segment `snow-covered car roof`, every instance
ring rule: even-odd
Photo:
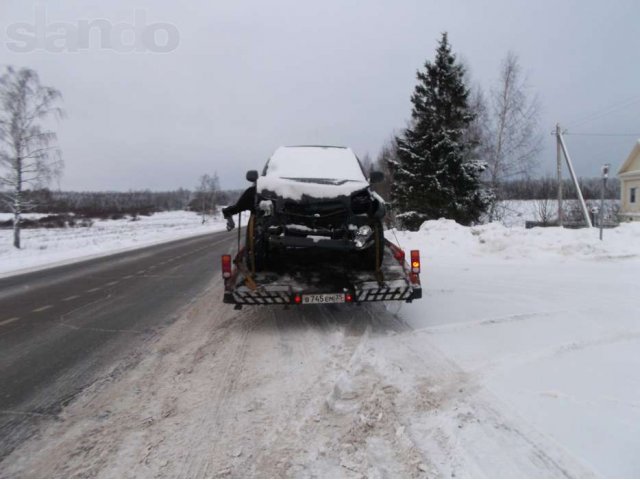
[[[363,171],[354,152],[349,147],[327,146],[285,146],[277,149],[269,159],[265,172],[266,176],[272,176],[281,178],[322,179],[366,181]]]
[[[347,195],[368,187],[368,183],[356,156],[350,148],[333,146],[288,146],[278,148],[270,158],[266,166],[264,174],[257,181],[258,192],[272,192],[281,197],[298,200],[305,196],[316,198],[332,198],[343,195]]]

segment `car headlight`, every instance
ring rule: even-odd
[[[359,227],[357,231],[354,239],[354,243],[355,247],[359,249],[364,247],[369,238],[373,232],[370,226],[364,225]]]
[[[269,200],[263,200],[259,202],[258,207],[259,211],[265,216],[269,216],[273,214],[274,207],[273,206],[273,201]]]
[[[360,226],[357,232],[357,236],[366,237],[370,236],[372,232],[372,231],[371,227],[367,225],[362,225],[364,226]]]

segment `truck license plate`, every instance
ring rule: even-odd
[[[341,293],[339,294],[316,294],[304,295],[302,296],[303,304],[318,304],[341,303],[345,303],[345,294]]]

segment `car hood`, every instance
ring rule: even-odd
[[[365,189],[370,185],[365,181],[349,180],[303,179],[285,178],[269,176],[260,176],[257,181],[257,192],[266,198],[275,197],[298,201],[306,197],[317,199],[329,199],[344,196],[348,196],[357,191]]]

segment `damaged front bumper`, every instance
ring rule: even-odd
[[[271,227],[269,230],[268,241],[271,246],[278,247],[305,248],[318,248],[342,251],[359,251],[366,250],[374,243],[373,230],[369,225],[363,225],[359,226],[352,225],[347,229],[332,230],[330,229],[314,229],[298,225],[283,227]]]

